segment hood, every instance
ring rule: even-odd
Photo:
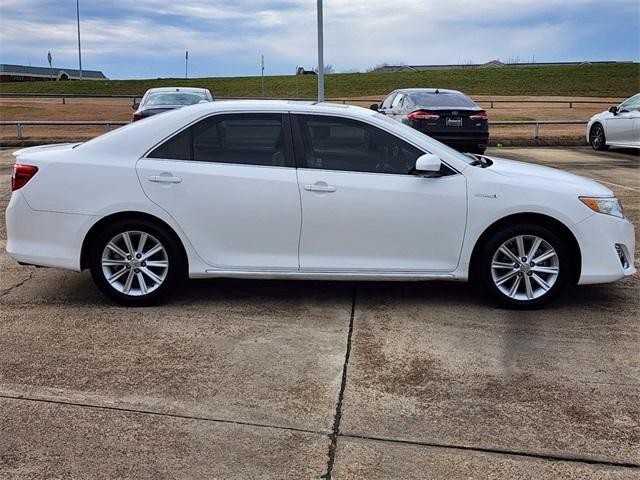
[[[591,117],[590,121],[601,120],[603,120],[610,117],[613,117],[613,114],[607,110],[596,114]]]
[[[606,187],[590,179],[554,168],[534,164],[491,157],[486,157],[493,161],[493,165],[486,169],[499,175],[511,178],[522,183],[523,187],[529,186],[566,193],[574,193],[578,195],[605,197],[614,196],[613,192]]]

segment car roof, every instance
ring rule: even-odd
[[[414,93],[430,93],[434,94],[438,93],[445,94],[458,94],[465,95],[461,92],[456,90],[437,88],[409,88],[405,89],[400,89],[395,92],[401,92],[409,94]]]
[[[145,94],[160,92],[186,92],[203,93],[208,92],[208,89],[204,88],[188,87],[157,87],[146,90],[148,91]]]

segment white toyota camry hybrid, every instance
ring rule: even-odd
[[[355,280],[474,280],[484,287],[490,297],[509,308],[535,308],[547,303],[569,284],[609,283],[634,273],[634,229],[611,190],[594,181],[550,168],[494,158],[462,154],[405,125],[370,110],[348,106],[277,101],[230,101],[195,105],[153,116],[83,143],[27,148],[17,151],[10,203],[7,210],[8,253],[20,263],[79,271],[89,269],[97,286],[110,298],[125,305],[146,305],[163,300],[181,277],[212,277]]]

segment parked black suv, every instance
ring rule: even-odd
[[[394,90],[380,105],[375,104],[370,107],[392,118],[402,122],[460,151],[483,154],[487,148],[489,136],[487,113],[468,97],[459,91],[440,89],[414,88]]]

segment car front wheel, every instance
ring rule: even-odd
[[[506,308],[523,309],[540,308],[554,299],[568,283],[571,267],[566,246],[563,240],[546,227],[535,225],[522,225],[498,231],[488,240],[483,249],[479,267],[482,284],[495,301]]]
[[[182,267],[181,257],[176,243],[171,236],[151,222],[143,221],[125,221],[116,223],[102,231],[93,243],[90,255],[90,268],[93,280],[101,291],[116,302],[128,306],[144,306],[157,303],[171,291],[179,277]]]
[[[601,151],[607,150],[606,139],[604,129],[600,123],[595,123],[591,128],[589,135],[589,142],[594,150]]]

